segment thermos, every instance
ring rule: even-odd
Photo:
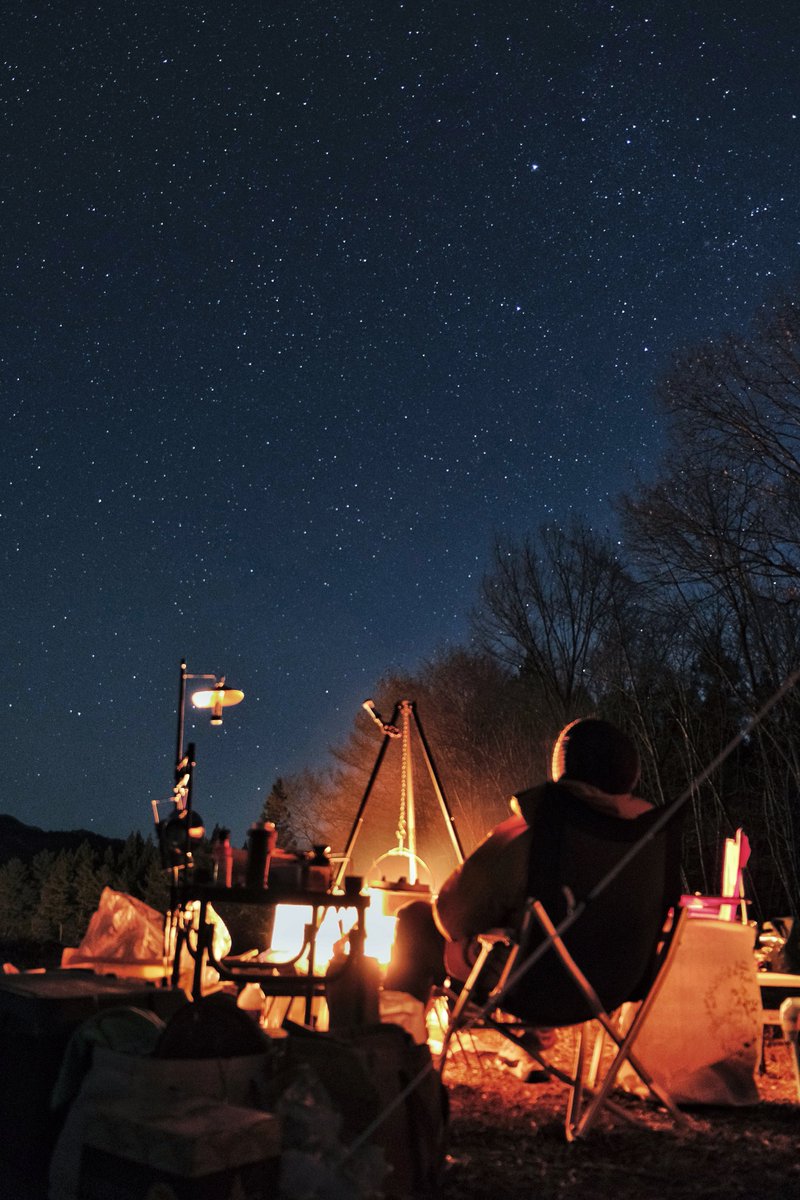
[[[271,823],[261,822],[255,822],[248,833],[248,848],[245,879],[247,888],[260,888],[265,886],[270,855],[274,846],[275,834],[275,827]]]

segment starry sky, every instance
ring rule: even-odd
[[[1,810],[42,828],[90,828],[113,836],[152,829],[150,800],[170,795],[180,658],[196,673],[221,673],[246,696],[218,731],[190,712],[186,735],[197,743],[196,808],[242,837],[276,776],[322,764],[386,669],[412,667],[443,645],[462,640],[493,542],[578,513],[603,530],[614,526],[610,501],[657,462],[664,435],[652,388],[675,349],[736,326],[797,275],[800,107],[798,7],[792,2],[452,0],[64,1],[6,0],[0,49],[0,395],[3,716]]]

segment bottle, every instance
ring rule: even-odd
[[[246,887],[255,889],[264,887],[268,858],[269,832],[264,822],[255,822],[248,832],[248,850],[246,868]]]
[[[220,827],[212,847],[213,875],[214,882],[220,886],[230,887],[232,880],[232,866],[233,854],[230,842],[230,831]]]
[[[328,854],[330,850],[330,846],[314,845],[312,854],[308,860],[306,868],[306,889],[312,891],[326,892],[330,889],[332,878],[332,872],[331,863]]]
[[[379,1004],[380,966],[376,959],[352,953],[348,954],[336,953],[331,960],[326,973],[325,991],[329,1014],[329,1028],[331,1032],[344,1034],[357,1028],[377,1024],[381,1020]]]

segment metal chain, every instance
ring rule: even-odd
[[[398,849],[403,850],[405,845],[406,829],[406,815],[410,746],[410,713],[409,706],[405,704],[402,707],[402,738],[400,807],[398,819],[398,826],[396,832],[398,840]]]

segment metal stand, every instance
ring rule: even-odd
[[[463,863],[465,856],[457,831],[455,819],[447,802],[414,701],[402,700],[395,704],[391,719],[388,723],[384,723],[375,709],[372,701],[368,699],[363,706],[383,732],[384,736],[362,798],[338,868],[334,886],[338,888],[342,885],[354,848],[362,827],[368,802],[379,773],[390,741],[402,737],[407,739],[412,722],[416,729],[424,759],[458,863]],[[403,717],[404,730],[402,734],[397,725],[398,717]],[[416,857],[411,843],[408,851],[410,862]]]
[[[363,961],[365,916],[371,900],[363,894],[339,895],[314,891],[283,891],[278,888],[224,888],[217,885],[197,884],[189,881],[179,890],[180,911],[185,912],[190,901],[199,901],[199,910],[190,927],[186,922],[178,925],[172,970],[172,985],[177,988],[180,982],[182,949],[186,947],[192,959],[192,1000],[198,1001],[204,994],[203,977],[205,965],[210,965],[222,979],[241,985],[256,981],[268,997],[305,997],[305,1023],[311,1026],[313,999],[325,995],[329,974],[316,972],[316,938],[323,918],[327,911],[354,910],[358,921],[350,933],[350,950],[345,968],[358,970]],[[306,906],[312,908],[312,920],[305,925],[303,946],[295,957],[284,962],[240,962],[217,959],[213,947],[214,925],[208,921],[208,906],[225,903],[266,907],[281,905]],[[308,952],[308,972],[303,974],[281,972],[281,968],[290,968],[304,952]]]

